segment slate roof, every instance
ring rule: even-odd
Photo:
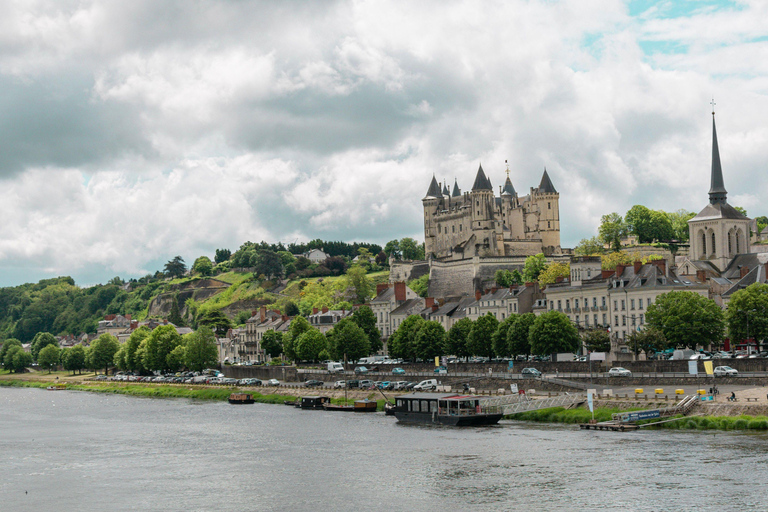
[[[509,177],[510,176],[507,176],[501,195],[509,195],[513,196],[516,195],[516,192]]]
[[[557,192],[552,183],[545,168],[541,181],[541,182],[538,188],[539,193],[549,193],[553,194],[557,193]]]
[[[445,183],[444,182],[442,193],[442,195],[446,197],[450,196],[450,193]]]
[[[726,202],[709,204],[697,215],[688,221],[689,222],[707,220],[723,219],[742,220],[747,218]]]
[[[472,188],[473,191],[478,190],[493,190],[490,181],[486,176],[483,170],[482,165],[480,165],[478,170],[474,184]]]
[[[380,294],[370,301],[371,304],[378,303],[387,303],[391,300],[394,295],[394,288],[390,287],[381,292]]]
[[[711,187],[709,193],[711,204],[727,204],[727,192],[724,186],[722,171],[719,153],[714,115],[713,111],[713,128],[712,155],[711,178]]]
[[[764,265],[758,265],[750,270],[746,275],[725,292],[722,295],[722,297],[729,297],[734,293],[751,285],[757,283],[766,283],[766,273]]]
[[[728,278],[733,281],[740,279],[741,267],[746,267],[751,270],[768,262],[768,253],[749,253],[745,254],[738,254],[731,260],[726,268],[722,273],[722,277]]]
[[[455,183],[453,189],[452,197],[459,197],[461,196],[461,192],[456,180],[455,178]]]
[[[426,195],[425,198],[438,198],[442,197],[442,193],[440,189],[439,185],[434,175],[433,177]]]

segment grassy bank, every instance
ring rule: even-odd
[[[740,416],[696,416],[682,417],[678,420],[664,423],[646,428],[659,429],[688,430],[750,430],[763,431],[768,430],[768,416],[752,416],[742,415]],[[560,407],[527,412],[508,416],[504,419],[548,423],[561,423],[574,424],[587,423],[592,417],[592,413],[586,409],[572,409],[568,410]],[[595,408],[595,419],[599,421],[607,421],[612,419],[612,414],[630,411],[613,408]],[[649,420],[638,424],[655,422],[659,420]]]

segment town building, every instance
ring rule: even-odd
[[[376,326],[380,333],[384,344],[384,352],[386,355],[386,339],[393,333],[396,328],[392,323],[391,314],[395,310],[409,300],[418,298],[418,295],[403,282],[394,282],[396,283],[382,284],[377,285],[376,293],[376,297],[370,301],[370,307],[376,318]]]

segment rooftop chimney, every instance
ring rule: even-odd
[[[376,296],[379,296],[381,293],[389,288],[389,284],[387,283],[381,283],[376,285]]]
[[[739,267],[740,273],[740,278],[742,278],[746,276],[749,272],[749,267],[745,265]]]
[[[476,290],[475,293],[475,298],[478,302],[480,300],[482,296],[482,292],[480,290]]]
[[[394,282],[395,300],[398,301],[406,301],[406,287],[405,282]]]
[[[619,278],[621,277],[624,271],[625,267],[625,265],[621,264],[617,264],[616,269],[616,277]]]
[[[318,313],[318,308],[314,307],[312,309],[312,314],[314,315]]]
[[[434,298],[432,297],[427,297],[425,300],[425,307],[428,308],[432,307],[435,303]]]
[[[640,260],[636,260],[634,263],[634,272],[635,274],[639,273],[640,270],[642,266],[642,262]]]
[[[260,322],[265,322],[266,318],[266,308],[267,307],[264,306],[260,307],[259,312]]]
[[[610,278],[615,272],[615,270],[601,270],[601,278],[604,279]]]
[[[664,259],[660,259],[658,260],[654,260],[650,263],[658,267],[662,274],[666,276],[667,274],[666,260]]]
[[[696,272],[696,276],[698,280],[702,282],[706,282],[706,271],[704,270],[697,270]]]
[[[324,314],[328,312],[330,310],[326,307],[323,307],[322,309],[322,313]]]

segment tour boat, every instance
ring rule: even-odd
[[[251,404],[256,403],[251,394],[237,393],[233,393],[229,396],[228,400],[230,404]]]
[[[502,413],[497,407],[483,407],[481,403],[482,397],[469,395],[444,394],[416,392],[397,397],[394,414],[399,422],[408,423],[435,424],[459,426],[494,425],[502,418]]]

